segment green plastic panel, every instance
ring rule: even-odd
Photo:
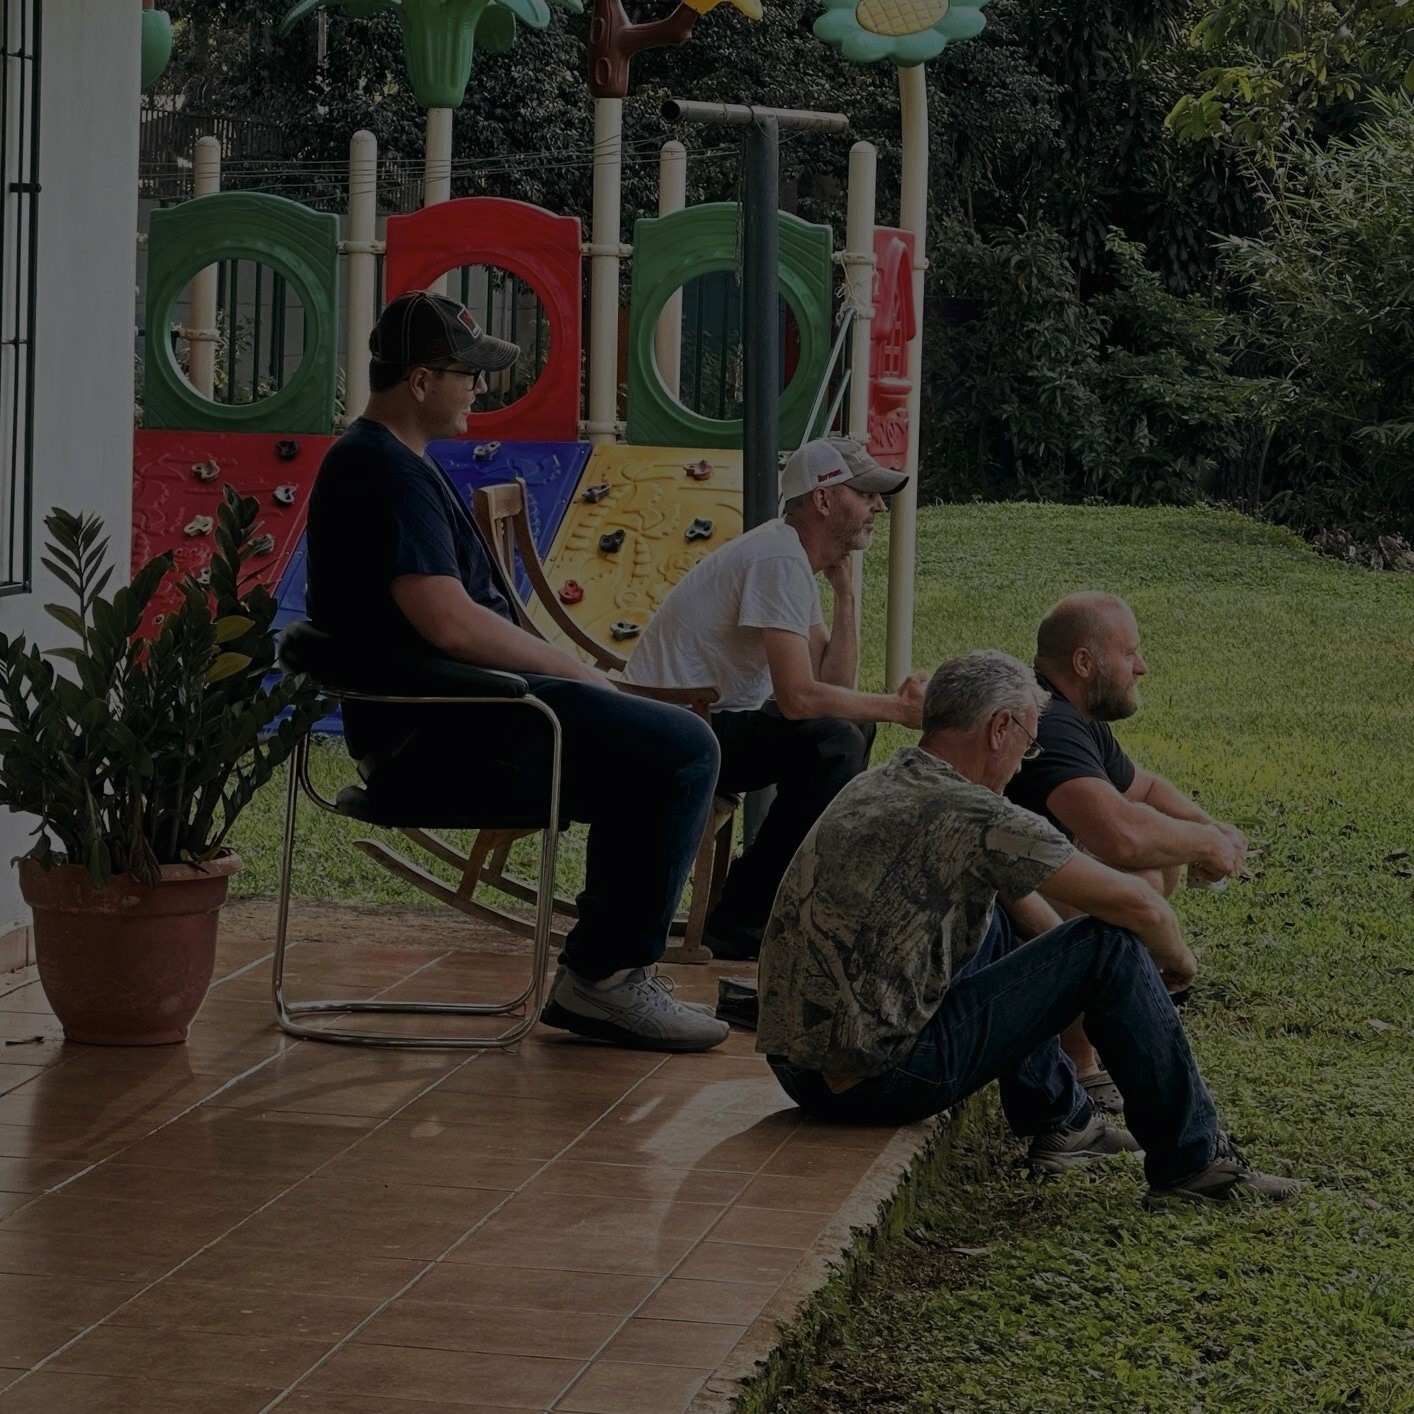
[[[690,410],[668,391],[658,370],[653,338],[662,309],[672,294],[693,277],[736,267],[738,206],[732,202],[692,206],[662,218],[644,218],[635,223],[631,311],[628,350],[627,442],[643,445],[738,448],[742,445],[742,419],[712,419]],[[801,350],[794,375],[780,397],[779,446],[795,448],[803,439],[811,405],[825,375],[830,352],[832,277],[830,228],[779,213],[780,290],[796,319]]]
[[[147,324],[144,367],[144,425],[149,428],[194,430],[327,433],[332,429],[337,385],[338,282],[338,218],[332,213],[319,213],[289,199],[258,193],[230,192],[201,197],[151,214],[148,243]],[[298,366],[281,389],[266,398],[247,404],[221,404],[203,398],[187,383],[176,362],[169,334],[177,300],[192,278],[211,263],[242,259],[272,267],[290,282],[305,312],[305,344]]]

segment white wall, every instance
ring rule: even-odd
[[[112,554],[126,575],[130,543],[133,356],[133,243],[136,230],[140,6],[118,0],[65,0],[44,6],[40,132],[39,240],[34,433],[34,592],[0,599],[0,625],[7,633],[26,632],[43,644],[62,633],[40,607],[66,594],[39,564],[44,515],[54,505],[102,514],[112,541]],[[0,811],[0,937],[27,918],[9,860],[29,847],[27,822]]]

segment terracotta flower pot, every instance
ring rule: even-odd
[[[240,857],[230,853],[199,868],[185,864],[162,866],[160,884],[149,888],[128,875],[115,876],[103,890],[94,887],[86,869],[68,863],[46,870],[28,857],[19,860],[20,890],[33,912],[34,947],[42,986],[70,1041],[112,1045],[160,1045],[185,1041],[189,1024],[205,998],[213,971],[220,909],[226,898],[230,876],[242,867]]]

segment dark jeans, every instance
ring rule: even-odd
[[[1146,950],[1132,933],[1086,916],[1071,920],[1020,946],[1000,906],[978,954],[957,971],[942,1002],[907,1055],[887,1071],[834,1095],[820,1075],[773,1056],[769,1060],[789,1098],[821,1118],[851,1123],[908,1124],[942,1111],[996,1078],[1006,1119],[1017,1134],[1032,1135],[1083,1121],[1090,1107],[1057,1040],[1059,1031],[1081,1014],[1125,1101],[1126,1122],[1144,1149],[1146,1175],[1157,1186],[1185,1180],[1211,1161],[1217,1130],[1215,1107],[1194,1063],[1179,1017]]]
[[[586,980],[599,980],[620,969],[651,965],[660,958],[706,823],[717,776],[719,753],[711,729],[688,709],[571,680],[524,673],[532,693],[554,712],[562,729],[561,817],[589,824],[584,888],[577,898],[579,917],[567,939],[562,961]],[[545,724],[530,708],[489,718],[448,708],[435,727],[416,732],[382,769],[408,783],[405,791],[430,802],[487,801],[481,820],[506,825],[539,822],[548,788]]]
[[[764,927],[784,872],[798,847],[835,795],[867,766],[875,734],[874,723],[854,723],[835,718],[787,719],[773,702],[756,711],[725,711],[712,714],[712,726],[721,748],[720,789],[737,792],[776,786],[776,796],[752,844],[733,863],[711,922],[718,927]]]

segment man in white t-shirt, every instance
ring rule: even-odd
[[[701,560],[669,593],[635,648],[624,675],[630,683],[718,688],[711,721],[722,750],[720,788],[733,792],[776,786],[776,797],[752,844],[732,865],[721,899],[708,921],[706,942],[717,958],[755,959],[778,884],[797,847],[836,792],[867,766],[877,721],[919,728],[926,672],[913,674],[892,694],[854,691],[858,651],[851,552],[868,547],[875,518],[908,478],[878,465],[855,441],[821,438],[794,452],[781,473],[782,515],[730,541]],[[826,631],[815,575],[824,574],[834,597],[831,627]]]

